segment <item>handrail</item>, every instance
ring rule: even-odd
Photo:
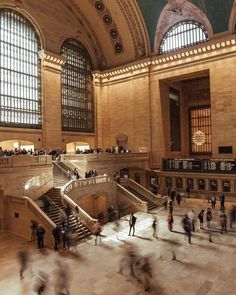
[[[64,187],[61,190],[62,199],[63,201],[65,200],[68,205],[75,211],[73,212],[77,212],[76,209],[77,206],[79,209],[80,218],[81,222],[85,224],[91,232],[93,230],[94,224],[99,220],[93,218],[85,211],[76,203],[64,193],[63,189]]]
[[[49,227],[54,228],[56,227],[56,225],[42,210],[37,206],[33,200],[28,197],[24,196],[25,197],[22,197],[25,201],[26,202],[26,206],[29,207],[29,205],[32,207],[37,214],[40,219],[42,219],[47,222]],[[10,197],[12,198],[19,199],[20,197]]]
[[[148,208],[147,202],[141,200],[136,196],[122,186],[118,184],[117,183],[117,187],[118,191],[120,191],[124,194],[125,194],[126,197],[128,197],[129,201],[141,211],[147,212]]]
[[[72,180],[70,181],[62,187],[62,191],[66,194],[68,193],[75,188],[81,187],[98,184],[107,183],[113,183],[113,179],[109,176],[105,175],[107,176],[99,176],[82,179]]]
[[[62,213],[64,213],[64,211],[52,200],[45,194],[45,195],[42,196],[47,198],[46,199],[50,202],[48,203],[50,203],[54,206]]]
[[[107,160],[116,158],[120,159],[121,158],[132,158],[134,159],[146,156],[147,157],[149,157],[149,152],[128,153],[110,153],[102,152],[104,153],[100,153],[82,154],[70,154],[62,155],[62,157],[63,161],[69,159],[67,160],[74,158],[74,159],[77,158],[78,160],[82,160],[86,159],[87,161],[96,160],[103,159],[101,160],[107,159]]]
[[[133,180],[128,178],[128,183],[132,184],[131,185],[131,187],[136,187],[140,190],[138,191],[144,191],[145,193],[145,195],[144,196],[148,198],[153,202],[156,203],[156,202],[161,200],[161,196],[160,195],[156,195],[151,192],[144,187]]]
[[[52,161],[52,163],[56,166],[66,174],[67,174],[67,171],[59,165],[56,161]],[[69,167],[67,168],[72,171]]]

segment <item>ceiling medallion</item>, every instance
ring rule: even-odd
[[[110,36],[114,39],[116,39],[118,36],[118,31],[116,29],[112,28],[111,30],[110,28]]]
[[[200,131],[202,130],[197,130],[193,135],[192,139],[193,143],[197,145],[198,146],[199,146],[203,145],[206,141],[206,137],[204,133],[205,132]]]
[[[105,8],[104,3],[101,1],[96,1],[94,4],[94,5],[96,9],[96,10],[101,11],[103,11]]]
[[[119,42],[115,43],[115,47],[114,45],[115,51],[117,53],[121,53],[123,50],[123,45]]]
[[[110,15],[106,14],[103,16],[103,20],[105,24],[110,25],[112,22],[112,17]]]

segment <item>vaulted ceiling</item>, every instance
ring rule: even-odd
[[[75,38],[82,42],[88,50],[91,57],[94,69],[102,69],[109,68],[144,58],[156,51],[154,45],[157,34],[157,28],[160,19],[171,17],[173,22],[173,18],[182,19],[186,14],[181,14],[189,5],[197,11],[200,18],[208,22],[214,34],[225,32],[230,30],[230,18],[232,24],[234,21],[231,11],[236,5],[234,0],[122,0],[26,0],[0,0],[0,7],[10,6],[17,9],[23,13],[33,22],[39,33],[44,48],[60,55],[60,48],[63,42],[67,38]],[[164,11],[169,13],[164,14]]]

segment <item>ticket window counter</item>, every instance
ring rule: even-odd
[[[176,189],[183,189],[183,178],[179,177],[177,177],[176,180]]]
[[[209,187],[210,191],[215,192],[218,190],[218,184],[217,180],[213,179],[212,178],[209,182]]]
[[[206,184],[205,179],[201,179],[203,178],[199,179],[198,180],[198,190],[204,191],[205,189],[206,191]]]
[[[231,185],[229,180],[222,180],[222,191],[225,192],[231,192]]]

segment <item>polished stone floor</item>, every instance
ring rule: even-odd
[[[192,237],[192,244],[189,244],[183,233],[181,222],[182,216],[193,208],[198,213],[202,208],[206,209],[209,205],[205,200],[189,200],[174,209],[174,232],[169,232],[166,219],[168,215],[164,209],[158,210],[152,214],[137,213],[136,236],[128,236],[128,222],[126,217],[120,222],[121,226],[118,233],[119,241],[117,238],[114,224],[104,225],[102,243],[94,246],[94,237],[76,247],[77,253],[61,250],[57,252],[47,249],[43,252],[39,252],[32,244],[12,235],[0,233],[0,295],[22,295],[37,294],[35,290],[42,272],[46,275],[47,284],[45,290],[42,294],[51,295],[67,294],[54,291],[58,287],[62,292],[67,278],[71,295],[122,295],[126,294],[133,295],[147,294],[144,290],[143,285],[130,275],[129,269],[124,269],[123,275],[118,273],[120,262],[128,245],[135,244],[139,257],[149,256],[152,268],[151,289],[149,294],[162,295],[170,295],[174,294],[185,295],[231,295],[236,294],[236,227],[223,234],[219,232],[218,208],[214,210],[214,216],[211,229],[213,243],[208,242],[209,230],[197,230]],[[19,266],[16,258],[18,250],[26,249],[30,252],[31,262],[22,281],[19,277]],[[158,240],[152,237],[152,221],[155,215],[158,220]],[[173,252],[178,260],[172,260]],[[60,265],[61,271],[59,275],[57,270]],[[231,204],[226,204],[228,210]]]

